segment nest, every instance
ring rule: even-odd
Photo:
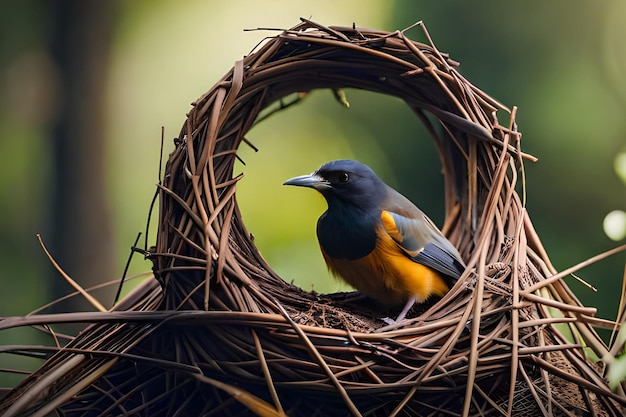
[[[203,416],[231,415],[298,416],[392,415],[449,416],[623,415],[626,400],[621,385],[615,394],[604,381],[605,365],[589,360],[590,351],[602,359],[612,354],[593,328],[612,325],[594,317],[595,310],[581,305],[561,278],[572,271],[556,274],[523,206],[523,160],[531,158],[522,152],[513,112],[468,82],[455,70],[456,63],[436,49],[422,25],[426,44],[408,39],[406,31],[387,32],[346,27],[325,27],[305,19],[300,24],[264,41],[194,103],[169,158],[158,192],[160,211],[156,246],[146,254],[154,262],[154,279],[146,281],[110,312],[40,316],[3,322],[3,327],[77,321],[92,323],[63,349],[51,349],[47,362],[5,397],[0,406],[5,415],[43,415],[54,410],[68,416],[88,415]],[[294,94],[319,89],[355,88],[400,97],[426,127],[440,154],[445,179],[446,213],[444,231],[466,260],[467,270],[447,295],[416,310],[410,319],[388,327],[378,320],[382,312],[370,310],[349,294],[315,295],[283,281],[262,258],[243,222],[237,203],[234,167],[240,145],[252,145],[245,136],[252,126],[273,112],[288,107]]]

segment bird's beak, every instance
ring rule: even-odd
[[[283,185],[288,185],[306,187],[313,188],[319,191],[330,189],[331,187],[330,183],[326,179],[314,173],[308,175],[304,175],[292,178],[284,182]]]

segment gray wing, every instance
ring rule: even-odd
[[[403,196],[389,188],[391,192],[386,203],[392,202],[395,204],[385,204],[381,214],[381,221],[386,231],[408,256],[417,262],[427,266],[456,281],[465,270],[465,266],[457,250],[426,215]]]

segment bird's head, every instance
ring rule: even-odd
[[[366,165],[354,160],[337,160],[326,163],[312,174],[295,177],[286,181],[284,185],[302,186],[317,189],[326,199],[330,209],[336,204],[351,205],[364,209],[378,206],[385,197],[386,191],[386,186],[380,178]]]

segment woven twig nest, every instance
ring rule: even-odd
[[[70,416],[130,414],[152,416],[275,415],[306,416],[469,415],[622,415],[626,401],[622,391],[613,394],[603,378],[604,367],[589,360],[583,346],[602,358],[609,350],[593,330],[595,310],[581,305],[554,271],[518,195],[524,157],[514,119],[514,113],[472,85],[454,69],[456,64],[435,48],[424,30],[428,44],[412,41],[402,33],[326,26],[307,21],[263,42],[194,103],[171,154],[159,189],[160,215],[156,249],[150,253],[157,281],[147,281],[112,312],[89,315],[92,325],[9,395],[3,404],[9,415],[58,409]],[[251,126],[287,95],[321,88],[356,88],[395,96],[405,101],[431,134],[441,157],[445,179],[446,215],[444,230],[466,261],[468,270],[446,296],[423,307],[411,319],[388,327],[358,301],[341,295],[311,294],[283,281],[264,261],[242,221],[236,198],[237,177],[233,172],[237,152]],[[571,332],[569,341],[555,328],[559,324]]]

